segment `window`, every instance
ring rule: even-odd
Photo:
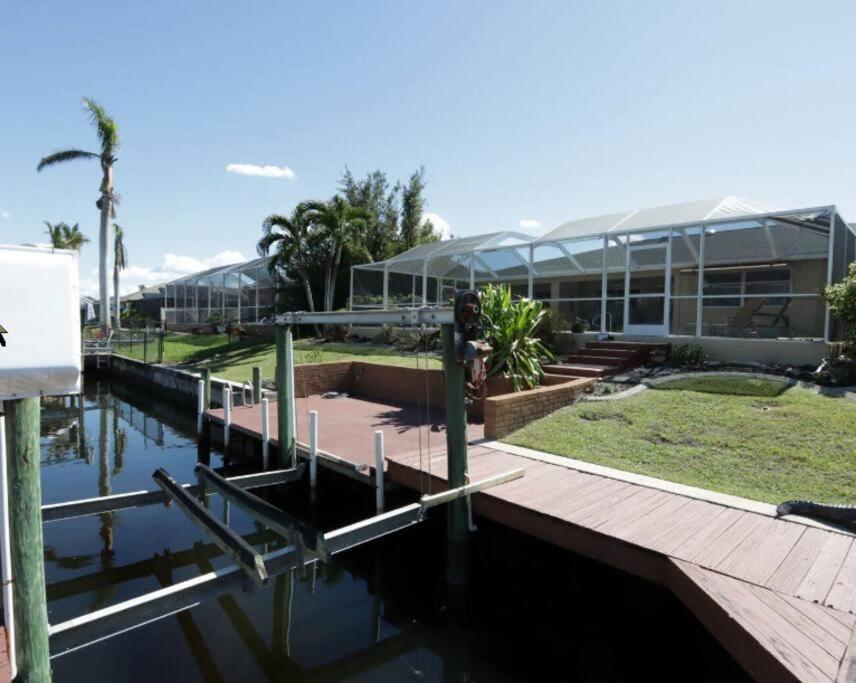
[[[714,307],[739,307],[744,304],[746,298],[752,296],[776,294],[787,294],[791,292],[791,271],[787,265],[760,269],[704,272],[703,306],[707,308]],[[765,305],[781,305],[785,303],[785,297],[768,296]]]

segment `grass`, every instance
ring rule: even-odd
[[[503,439],[509,443],[616,468],[771,503],[797,498],[836,503],[856,503],[856,401],[822,396],[811,391],[770,380],[714,377],[680,380],[616,401],[579,403],[533,423]]]
[[[249,339],[229,341],[227,335],[208,334],[204,335],[168,335],[164,341],[164,363],[177,364],[193,369],[209,368],[213,375],[236,381],[251,380],[253,366],[262,366],[262,377],[271,378],[275,375],[276,353],[274,342],[269,340]],[[369,344],[330,343],[320,344],[299,340],[294,342],[294,358],[296,364],[356,360],[375,363],[415,367],[417,362],[416,355],[402,353],[388,347]],[[120,353],[138,359],[143,359],[143,346],[135,344],[133,348],[123,344]],[[433,368],[441,368],[440,358],[431,357],[428,365]],[[153,343],[149,349],[149,361],[153,360],[156,350]],[[425,366],[424,356],[419,359],[420,368]]]

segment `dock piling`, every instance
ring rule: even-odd
[[[253,403],[260,403],[262,399],[262,386],[261,381],[262,377],[261,375],[262,371],[261,366],[253,366],[252,371]]]
[[[229,445],[229,434],[231,418],[231,391],[229,387],[225,386],[222,391],[224,415],[224,433],[223,437],[224,445],[224,458]]]
[[[205,407],[204,403],[205,397],[205,383],[203,379],[200,379],[198,383],[197,398],[197,435],[201,436],[203,429],[203,422]]]
[[[209,368],[203,368],[201,371],[201,377],[204,383],[204,408],[208,410],[211,406],[210,396],[211,394],[211,373]]]
[[[269,398],[261,398],[262,422],[262,469],[266,471],[269,467]]]
[[[384,437],[382,429],[374,431],[375,449],[375,477],[376,499],[376,511],[378,515],[384,511]]]
[[[310,482],[311,492],[315,494],[317,486],[317,459],[318,427],[318,411],[312,409],[309,414],[310,448]]]

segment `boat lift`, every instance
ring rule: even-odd
[[[49,627],[50,657],[56,657],[191,608],[207,600],[239,590],[251,590],[288,571],[327,560],[333,555],[420,523],[433,507],[449,504],[448,538],[451,552],[463,545],[470,530],[466,502],[471,494],[523,477],[526,471],[518,469],[468,483],[465,396],[465,366],[483,351],[473,339],[477,324],[478,308],[473,292],[458,294],[455,308],[424,308],[383,311],[285,314],[277,317],[277,386],[282,460],[289,461],[290,467],[226,479],[201,462],[196,468],[197,485],[179,484],[162,468],[152,475],[160,490],[144,491],[42,506],[42,520],[47,522],[172,501],[233,560],[233,564]],[[301,479],[305,464],[297,464],[293,427],[293,371],[290,328],[291,324],[358,323],[412,325],[440,325],[443,334],[447,416],[448,490],[335,530],[323,533],[295,518],[250,491]],[[209,495],[220,495],[284,538],[289,545],[263,554],[209,512],[203,502]],[[447,581],[460,585],[467,564],[453,551],[447,564]]]

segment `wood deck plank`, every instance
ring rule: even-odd
[[[745,513],[728,528],[726,533],[722,533],[708,543],[691,557],[687,558],[699,565],[710,568],[716,568],[731,552],[736,547],[761,524],[762,516],[752,513]]]
[[[827,539],[828,532],[815,528],[807,528],[804,533],[769,579],[765,582],[765,586],[784,593],[794,594],[819,554]]]
[[[853,544],[853,538],[838,534],[830,534],[827,538],[815,561],[812,565],[796,590],[794,595],[811,601],[824,602],[838,575],[840,569]]]
[[[846,646],[850,639],[856,624],[856,619],[854,615],[791,595],[780,593],[783,599],[787,601],[826,631],[837,640]]]
[[[672,528],[683,515],[684,509],[692,503],[692,499],[673,495],[661,506],[613,531],[614,535],[625,540],[647,547],[650,539],[657,537],[665,525]]]
[[[853,578],[856,574],[856,544],[852,544],[840,567],[839,571],[826,598],[824,603],[841,611],[850,612],[856,611],[856,583]]]
[[[676,534],[670,541],[660,544],[659,549],[666,554],[681,559],[690,560],[701,551],[707,548],[749,513],[732,508],[727,508],[714,515],[717,506],[713,506],[709,517],[704,516],[696,523]]]
[[[582,486],[571,492],[555,491],[542,499],[534,502],[530,506],[534,510],[562,520],[564,511],[572,507],[582,508],[601,498],[609,492],[617,489],[626,488],[630,485],[616,480],[599,477],[592,481],[587,482]]]
[[[699,586],[712,595],[716,601],[750,635],[801,681],[810,681],[820,683],[831,681],[837,673],[838,661],[823,650],[772,610],[747,588],[749,584],[690,563],[683,563],[683,568]],[[806,656],[805,651],[811,652],[811,656]]]
[[[653,495],[637,505],[622,507],[616,510],[614,514],[606,521],[596,526],[598,532],[620,537],[617,533],[625,527],[655,512],[670,501],[676,499],[673,494],[660,491],[656,491]]]
[[[733,549],[716,567],[717,571],[758,584],[766,583],[801,537],[805,530],[805,526],[771,518],[761,517],[757,528]]]
[[[655,497],[658,491],[649,488],[632,485],[628,491],[622,491],[604,500],[598,505],[584,513],[576,512],[571,514],[568,518],[575,523],[586,527],[590,529],[594,529],[613,518],[639,506],[643,506],[648,499]]]

